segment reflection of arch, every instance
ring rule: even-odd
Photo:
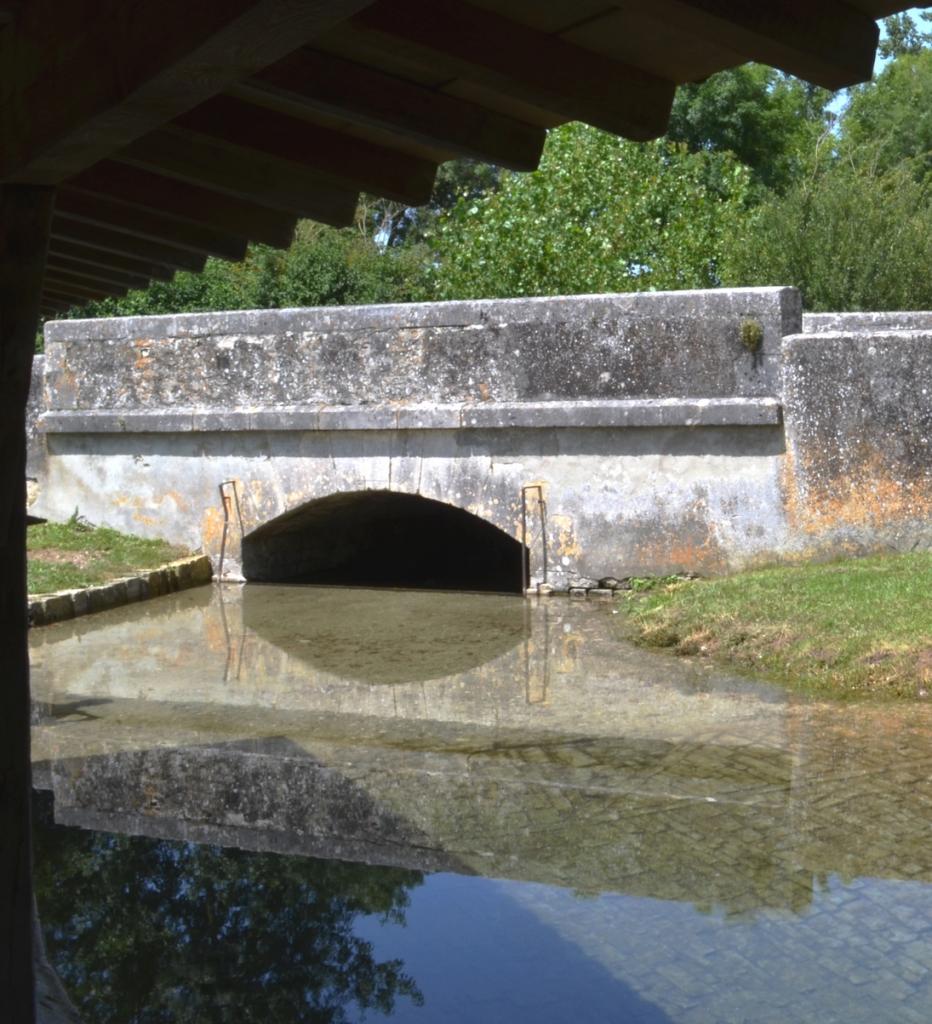
[[[317,672],[365,683],[407,684],[458,675],[477,668],[514,650],[530,634],[525,602],[504,596],[400,592],[389,595],[368,589],[245,586],[243,593],[243,626],[252,634],[309,668],[308,685],[318,685]]]
[[[380,490],[366,490],[331,495],[308,503],[282,515],[243,538],[243,571],[247,580],[492,591],[521,593],[523,560],[528,557],[523,545],[490,523],[459,508],[420,496]]]

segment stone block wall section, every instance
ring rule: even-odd
[[[36,513],[64,519],[77,507],[94,521],[206,551],[218,569],[224,521],[218,486],[228,480],[239,504],[227,523],[224,569],[233,577],[240,570],[243,541],[260,528],[334,494],[407,493],[460,507],[520,539],[521,494],[531,487],[547,504],[545,537],[528,537],[532,581],[559,590],[593,590],[602,579],[679,572],[716,574],[768,562],[929,545],[932,313],[803,315],[795,289],[772,288],[190,315],[47,324],[41,427],[48,451]]]

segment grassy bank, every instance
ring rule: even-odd
[[[28,570],[28,590],[31,595],[95,585],[130,574],[137,570],[154,569],[189,552],[160,540],[148,540],[123,534],[110,528],[94,527],[75,514],[66,524],[47,523],[29,527],[27,534]]]
[[[726,666],[774,680],[802,690],[835,697],[873,695],[916,697],[932,693],[932,551],[904,555],[877,557],[817,565],[771,568],[711,581],[693,580],[664,584],[644,595],[632,595],[625,606],[639,642],[687,655],[706,656]]]

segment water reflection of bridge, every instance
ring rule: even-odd
[[[369,661],[357,643],[341,667],[333,658],[351,628],[356,636],[370,596],[358,592],[328,617],[307,612],[337,600],[332,593],[266,589],[221,608],[184,595],[163,615],[151,612],[133,624],[117,614],[74,644],[65,639],[83,628],[79,623],[49,632],[34,650],[38,699],[35,743],[38,785],[54,792],[56,820],[88,828],[332,858],[545,882],[588,892],[612,891],[719,907],[731,914],[807,907],[815,879],[828,873],[914,879],[932,878],[932,866],[917,825],[928,820],[929,795],[914,783],[928,773],[928,716],[915,716],[910,727],[883,731],[891,711],[837,712],[779,702],[638,654],[613,637],[607,613],[564,604],[510,613],[459,597],[455,616],[440,595],[405,595],[372,621]],[[120,643],[132,644],[136,667],[151,660],[145,679],[117,671]],[[425,641],[446,615],[451,634],[446,656]],[[406,679],[392,652],[392,638],[413,652]],[[316,623],[296,642],[295,618]],[[482,632],[485,613],[498,622],[498,633]],[[200,661],[185,657],[200,646]]]

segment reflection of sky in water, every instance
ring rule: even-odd
[[[327,1021],[356,1020],[362,1006],[412,1021],[777,1022],[923,1022],[932,1019],[932,708],[811,704],[627,646],[605,607],[469,596],[322,591],[265,587],[235,594],[222,609],[204,594],[36,633],[32,638],[37,704],[33,744],[37,785],[53,794],[58,827],[38,831],[40,903],[54,952],[74,985],[110,964],[124,994],[144,980],[151,988],[152,1012],[126,1020],[181,1020],[177,1005],[259,1007],[274,982],[283,1021],[313,1003]],[[339,948],[355,966],[339,975]],[[124,943],[120,970],[114,936]],[[315,970],[322,989],[309,995]]]
[[[591,898],[545,886],[436,875],[412,895],[405,927],[377,927],[367,920],[358,933],[372,941],[377,957],[402,957],[425,997],[424,1008],[398,1006],[397,1022],[440,1020],[453,1024],[532,1021],[538,1024],[603,1024],[610,1021],[701,1023],[715,1022],[771,1022],[775,1024],[925,1022],[932,1016],[932,889],[924,885],[863,879],[844,883],[833,876],[802,915],[770,911],[748,920],[729,921],[719,913],[700,914],[692,905],[609,894]]]

